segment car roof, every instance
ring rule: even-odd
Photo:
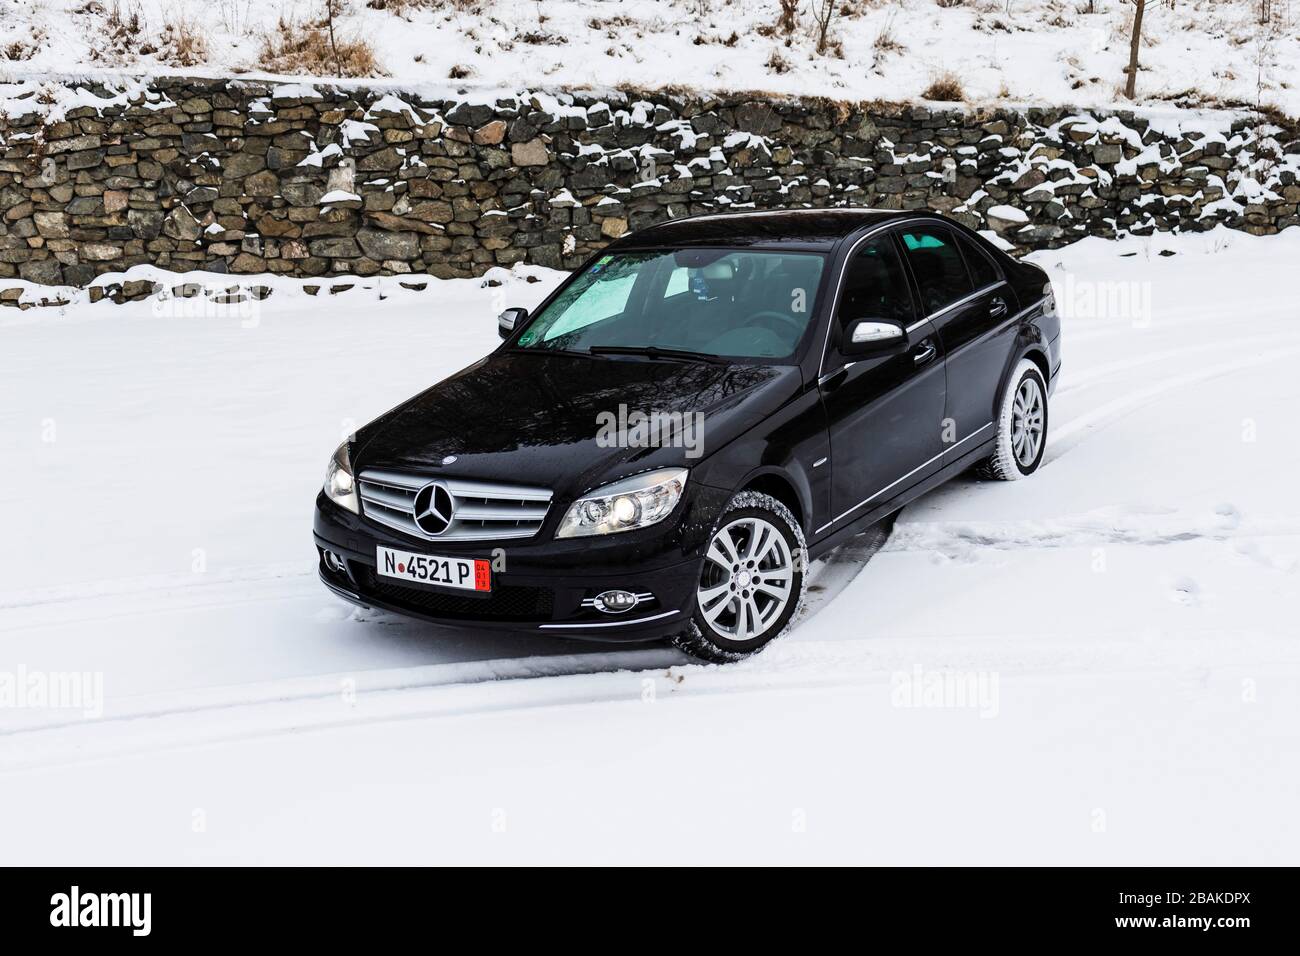
[[[648,227],[621,239],[607,247],[607,251],[648,247],[709,246],[750,246],[827,251],[842,239],[864,227],[879,225],[898,219],[919,217],[941,218],[927,211],[889,210],[852,207],[836,208],[753,210],[707,214],[672,220]]]

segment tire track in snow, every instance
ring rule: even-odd
[[[1167,393],[1237,372],[1273,363],[1300,354],[1300,347],[1272,351],[1212,365],[1194,372],[1165,379],[1127,393],[1093,408],[1051,429],[1049,446],[1043,463],[1052,461],[1066,453],[1088,437],[1087,431],[1100,423],[1115,419],[1130,411],[1146,406]]]
[[[1221,353],[1236,346],[1272,345],[1300,341],[1300,337],[1293,334],[1277,334],[1245,337],[1240,339],[1211,342],[1140,355],[1113,362],[1091,367],[1082,372],[1072,374],[1067,371],[1053,398],[1099,383],[1115,373],[1162,363],[1167,360],[1204,353]]]
[[[342,692],[374,694],[541,678],[642,671],[693,663],[683,653],[666,646],[611,650],[609,644],[590,644],[588,650],[572,654],[534,655],[294,677],[187,690],[183,692],[136,695],[106,700],[104,716],[92,722],[55,714],[50,720],[37,718],[0,727],[0,739],[35,733],[91,728],[142,720],[189,717],[200,714],[294,703],[321,703],[341,696]],[[12,606],[30,608],[123,597],[136,597],[187,587],[207,591],[205,603],[177,606],[154,603],[120,613],[147,616],[181,609],[299,598],[299,593],[270,594],[254,599],[211,600],[210,589],[221,586],[242,586],[257,579],[258,568],[242,568],[227,573],[221,581],[192,582],[183,575],[98,582],[82,587],[50,589],[49,600],[37,600],[29,593]],[[854,579],[886,541],[889,522],[880,523],[813,564],[808,598],[799,620],[782,641],[788,641]],[[293,566],[273,566],[280,569],[279,581],[306,579],[308,572],[285,570]],[[104,614],[88,613],[86,619],[102,619]],[[41,627],[41,622],[28,622],[25,627]]]
[[[970,521],[901,523],[884,548],[885,552],[933,552],[951,559],[972,559],[979,550],[1001,550],[1052,549],[1120,544],[1158,546],[1196,540],[1223,541],[1240,538],[1300,535],[1300,520],[1290,516],[1245,523],[1236,509],[1226,505],[1212,513],[1188,513],[1172,510],[1147,512],[1107,508],[1081,514],[1034,520],[990,522]]]

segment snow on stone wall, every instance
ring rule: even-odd
[[[930,208],[997,235],[1020,251],[1064,244],[1078,238],[1229,226],[1264,235],[1300,223],[1300,134],[1257,117],[1224,113],[1089,113],[1069,109],[961,110],[787,99],[694,98],[664,93],[510,93],[458,101],[380,90],[190,78],[135,79],[120,85],[27,81],[0,85],[0,302],[20,300],[4,279],[85,287],[95,276],[146,264],[169,270],[304,277],[425,273],[440,277],[471,276],[519,262],[570,269],[613,238],[663,219],[721,210],[808,206]],[[147,295],[150,283],[141,284],[114,297]]]

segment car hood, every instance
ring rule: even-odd
[[[354,453],[354,468],[391,468],[448,477],[474,478],[553,488],[557,495],[575,494],[627,474],[670,465],[693,466],[789,401],[799,390],[802,375],[796,366],[726,365],[687,361],[513,350],[495,352],[386,413],[359,432]],[[659,421],[681,422],[683,429],[656,447],[646,447],[634,430],[638,414],[680,416]],[[620,422],[634,428],[618,434]]]

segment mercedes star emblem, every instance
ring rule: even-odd
[[[418,528],[427,535],[436,536],[446,531],[453,519],[453,500],[451,494],[442,484],[432,483],[425,486],[416,494],[413,504],[413,517]]]

